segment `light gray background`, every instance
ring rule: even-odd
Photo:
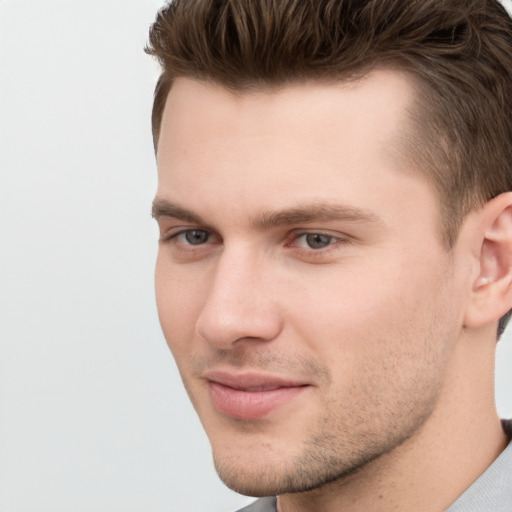
[[[150,108],[158,68],[142,51],[150,24],[162,2],[154,0],[0,0],[0,512],[228,512],[252,500],[231,493],[219,482],[212,467],[209,446],[185,394],[158,325],[154,301],[153,276],[157,231],[148,213],[156,185],[156,173],[150,133]],[[512,417],[512,336],[510,332],[498,347],[497,398],[501,415]]]

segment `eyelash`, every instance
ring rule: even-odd
[[[319,252],[327,250],[330,247],[343,240],[339,237],[332,235],[320,232],[303,232],[293,236],[291,243],[287,244],[289,246],[293,246],[301,249],[308,250],[315,252]],[[328,240],[324,240],[326,244],[325,246],[316,248],[311,247],[311,242],[306,239],[309,237],[315,237],[327,239]],[[300,239],[304,239],[305,244],[309,247],[302,247],[293,244],[297,244]]]
[[[180,243],[177,239],[181,236],[186,236],[186,235],[194,232],[203,233],[207,234],[209,237],[213,235],[210,231],[204,229],[196,228],[188,228],[177,232],[173,233],[162,239],[163,242],[169,242],[177,244]],[[187,246],[194,247],[196,244],[192,244],[183,242],[182,243]],[[197,246],[204,245],[204,243],[200,243],[202,244],[197,244]]]

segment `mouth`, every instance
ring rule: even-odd
[[[251,373],[237,374],[217,371],[205,373],[205,377],[207,381],[209,394],[214,407],[222,414],[229,417],[244,420],[257,420],[267,417],[273,412],[286,406],[304,392],[310,385],[303,382],[288,379],[277,376]]]

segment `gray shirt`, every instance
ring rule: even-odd
[[[447,512],[512,512],[512,439],[506,448],[484,473],[445,511]],[[239,510],[238,512],[277,512],[276,497],[268,497],[259,499],[249,506]],[[512,438],[512,420],[503,421],[503,426],[508,435]]]

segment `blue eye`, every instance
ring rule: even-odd
[[[323,234],[317,233],[311,233],[307,234],[303,234],[305,242],[309,248],[314,249],[321,249],[326,247],[333,243],[336,240],[335,237]]]
[[[186,242],[191,245],[198,245],[206,243],[210,237],[210,233],[206,231],[202,230],[188,230],[177,235],[184,237]]]

